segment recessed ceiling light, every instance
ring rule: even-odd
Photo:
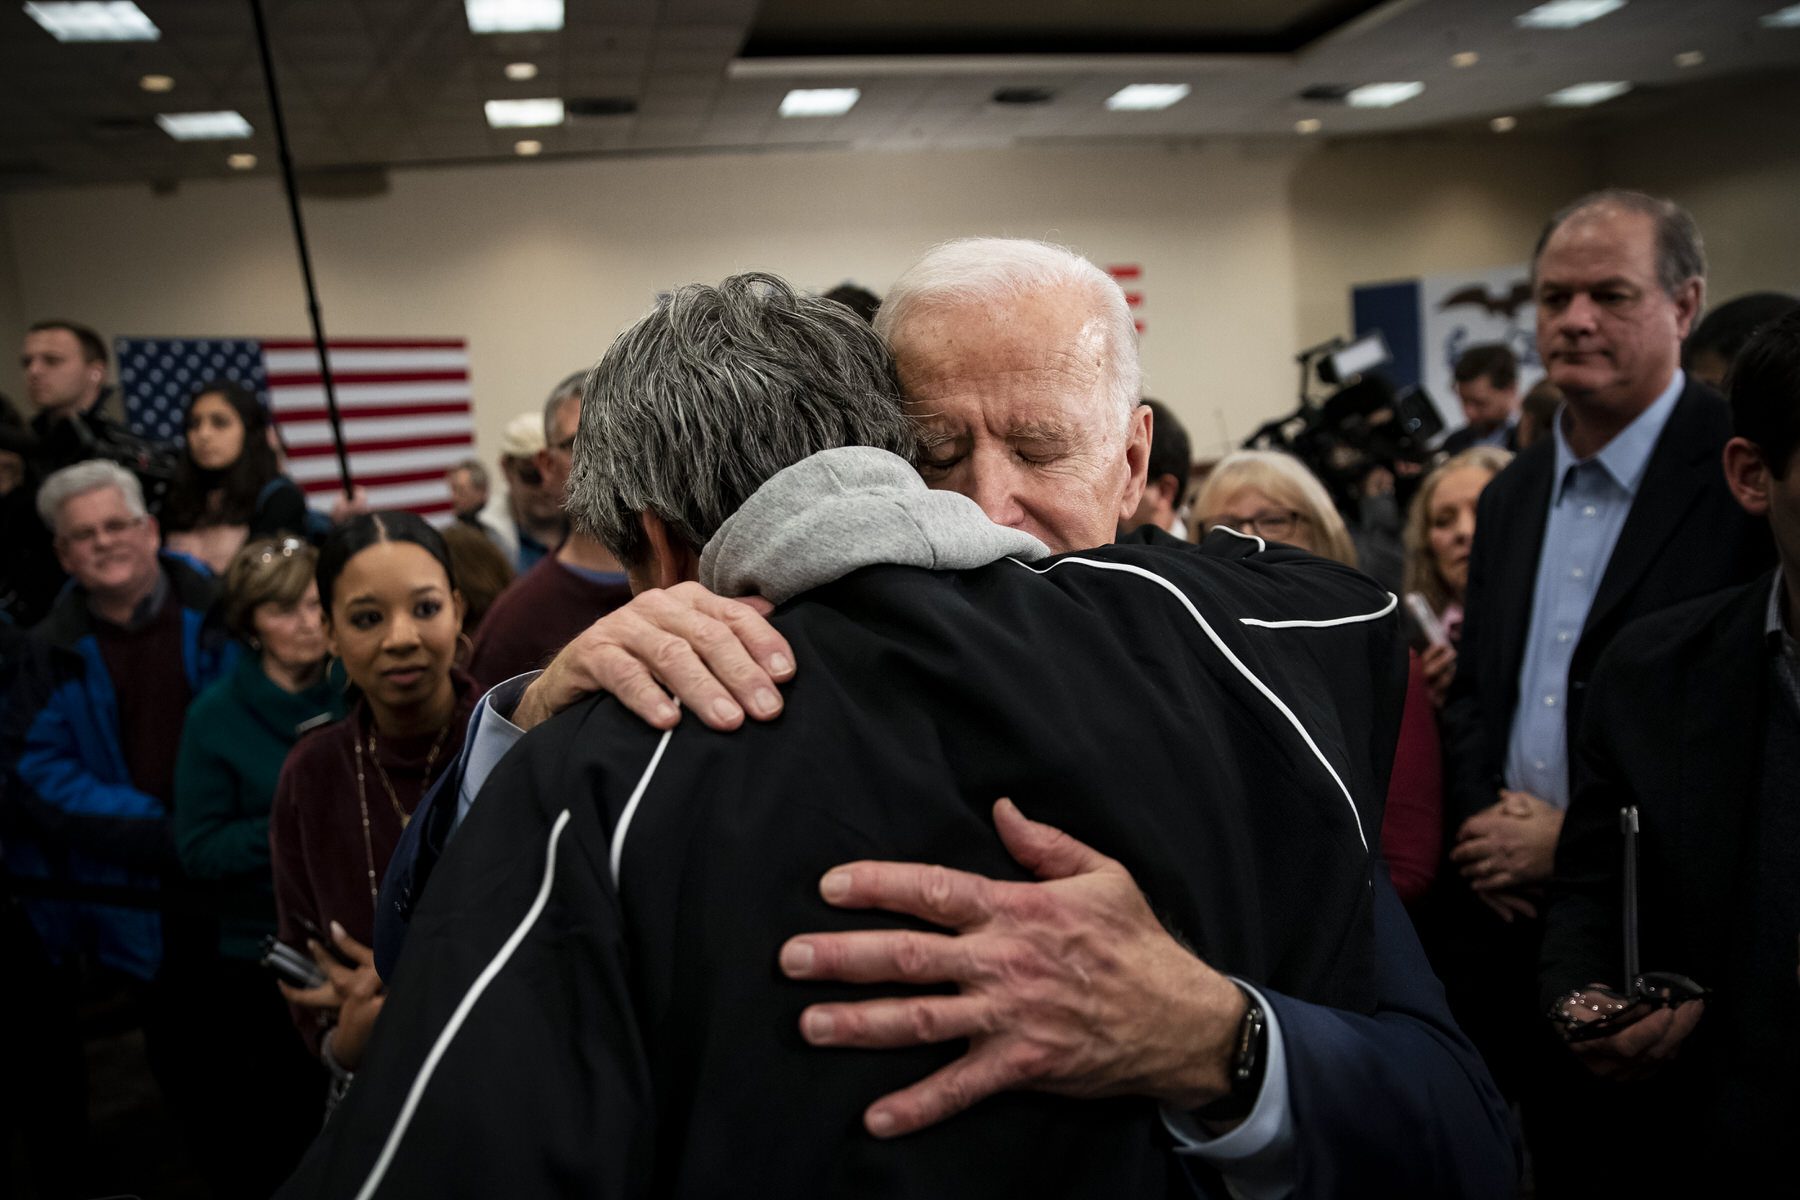
[[[543,147],[542,142],[534,139],[524,139],[514,143],[515,153],[521,156],[535,156],[541,154]]]
[[[1496,133],[1504,133],[1512,131],[1517,125],[1517,119],[1512,116],[1498,116],[1489,121],[1490,130]]]
[[[140,78],[139,85],[142,90],[152,93],[166,93],[172,90],[175,82],[171,76],[160,74],[146,74]]]
[[[1545,104],[1562,107],[1583,107],[1598,104],[1628,92],[1632,85],[1624,81],[1607,81],[1578,84],[1562,89],[1545,97]]]
[[[252,136],[253,129],[244,117],[235,111],[213,111],[188,113],[158,114],[155,118],[158,125],[172,138],[182,141],[232,139]]]
[[[561,125],[566,117],[563,102],[560,98],[541,98],[537,99],[491,100],[484,103],[486,118],[492,128],[543,127]]]
[[[1467,68],[1476,65],[1480,60],[1480,55],[1474,51],[1464,51],[1453,55],[1450,60],[1452,66],[1458,68]]]
[[[1296,132],[1303,135],[1318,133],[1322,128],[1322,120],[1315,118],[1304,118],[1296,122],[1294,127]]]
[[[233,170],[251,170],[258,164],[256,155],[248,153],[236,153],[228,156],[227,163]]]
[[[1148,111],[1166,109],[1190,94],[1191,87],[1187,84],[1145,83],[1128,85],[1106,99],[1105,104],[1106,109],[1117,111]]]
[[[479,34],[562,30],[564,24],[564,0],[463,0],[470,32]]]
[[[24,11],[59,42],[157,41],[161,30],[130,0],[113,2],[24,3]]]
[[[1762,26],[1772,28],[1800,28],[1800,3],[1768,13],[1758,20]]]
[[[1345,100],[1351,107],[1368,108],[1385,108],[1394,106],[1419,95],[1424,89],[1424,83],[1416,81],[1400,82],[1382,82],[1363,85],[1350,90],[1345,96]]]
[[[504,72],[507,79],[519,82],[529,81],[536,78],[538,74],[538,67],[532,62],[515,62],[505,65]]]
[[[1690,68],[1703,64],[1706,60],[1704,52],[1692,50],[1679,53],[1674,57],[1674,64],[1679,68]]]
[[[779,114],[783,117],[816,117],[841,115],[848,112],[860,99],[860,90],[856,88],[824,88],[820,89],[795,89],[788,92],[780,103]]]
[[[1570,29],[1593,21],[1624,7],[1626,0],[1551,0],[1515,17],[1515,25],[1525,28],[1552,29]]]

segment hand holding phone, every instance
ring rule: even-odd
[[[326,976],[312,959],[270,935],[264,938],[259,963],[295,989],[309,990],[322,986],[327,982]]]
[[[1405,600],[1409,612],[1431,646],[1450,646],[1450,640],[1443,624],[1423,594],[1415,591],[1407,593]]]

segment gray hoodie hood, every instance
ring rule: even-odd
[[[702,550],[699,582],[717,594],[727,596],[758,594],[778,604],[870,564],[896,564],[943,570],[972,569],[1010,556],[1031,562],[1049,555],[1049,549],[1029,533],[992,524],[974,501],[957,493],[930,490],[907,460],[881,449],[845,446],[817,453],[773,475],[720,527]]]

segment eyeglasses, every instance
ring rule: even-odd
[[[1219,514],[1209,518],[1204,523],[1205,533],[1224,526],[1239,532],[1246,532],[1277,540],[1286,540],[1306,517],[1296,510],[1275,510],[1271,509],[1249,516],[1236,516],[1229,514]]]
[[[1642,972],[1639,968],[1639,925],[1637,869],[1638,808],[1631,806],[1621,810],[1620,817],[1624,843],[1623,923],[1624,927],[1624,977],[1628,990],[1623,992],[1603,987],[1574,990],[1558,1000],[1548,1015],[1565,1042],[1575,1044],[1612,1036],[1662,1008],[1673,1008],[1708,995],[1710,991],[1686,976],[1663,972]]]
[[[60,535],[62,541],[69,545],[84,547],[93,543],[103,533],[110,538],[116,538],[144,524],[146,516],[139,515],[131,518],[111,518],[95,526],[84,526]]]
[[[289,537],[281,540],[278,544],[272,543],[257,556],[255,561],[260,565],[266,566],[274,562],[277,557],[285,560],[304,549],[306,544],[298,539]]]

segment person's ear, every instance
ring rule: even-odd
[[[547,447],[534,452],[532,460],[540,476],[548,477],[550,470],[550,452]]]
[[[656,513],[644,509],[638,518],[648,545],[648,552],[633,574],[642,580],[641,587],[666,589],[687,581],[697,579],[699,574],[699,555]]]
[[[1704,278],[1692,277],[1683,283],[1673,297],[1676,307],[1677,335],[1682,341],[1686,339],[1703,306],[1705,290]]]
[[[1125,462],[1127,476],[1115,518],[1120,522],[1130,519],[1136,512],[1147,482],[1148,457],[1153,427],[1153,411],[1146,405],[1138,404],[1131,414],[1126,431]]]
[[[1733,437],[1725,445],[1722,457],[1726,483],[1734,498],[1752,516],[1766,516],[1769,510],[1772,476],[1758,445],[1742,437]]]

